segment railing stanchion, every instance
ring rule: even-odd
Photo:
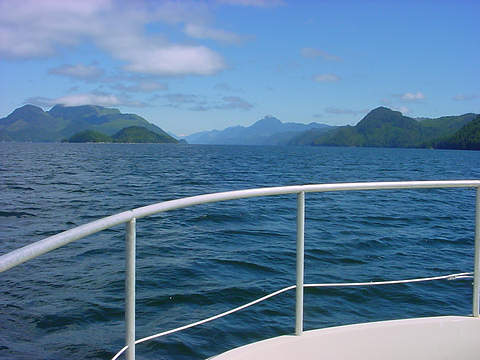
[[[305,214],[305,192],[301,192],[297,194],[297,234],[296,257],[296,305],[295,334],[299,336],[303,334],[303,306],[304,284],[304,236]]]
[[[480,187],[477,187],[476,198],[476,203],[475,226],[475,244],[474,267],[474,272],[473,295],[473,317],[479,317],[479,303],[480,281]]]
[[[135,360],[135,260],[136,256],[135,252],[136,242],[136,219],[132,218],[129,222],[126,223],[126,267],[125,290],[125,313],[126,335],[126,344],[128,348],[126,351],[126,356],[127,360]]]

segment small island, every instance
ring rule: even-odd
[[[179,143],[179,141],[169,135],[163,134],[159,134],[140,126],[130,126],[120,130],[112,136],[109,136],[100,132],[92,130],[86,130],[75,134],[64,142],[77,143]]]
[[[62,142],[79,143],[108,143],[113,142],[113,138],[109,136],[97,131],[91,130],[86,130],[77,133],[72,136],[68,139],[67,139]]]

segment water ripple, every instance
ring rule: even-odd
[[[438,151],[407,149],[372,149],[304,147],[186,146],[95,144],[1,144],[0,245],[2,253],[101,217],[151,203],[199,194],[266,186],[334,182],[419,180],[480,178],[477,153],[464,151]],[[289,195],[234,201],[185,209],[137,221],[137,335],[145,336],[210,316],[258,298],[295,282],[296,197]],[[305,282],[330,282],[388,280],[469,271],[472,267],[474,190],[425,190],[306,194]],[[107,359],[123,346],[124,275],[125,271],[124,225],[75,242],[2,274],[0,285],[0,359]],[[407,317],[449,314],[468,314],[471,310],[471,283],[461,280],[418,285],[396,285],[372,288],[344,289],[305,289],[305,329],[359,322]],[[191,359],[205,358],[239,345],[273,336],[292,333],[295,291],[291,291],[258,306],[212,323],[139,346],[138,353],[141,359]]]

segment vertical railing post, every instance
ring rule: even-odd
[[[296,307],[295,330],[295,335],[302,335],[303,331],[303,311],[304,279],[304,236],[305,214],[305,192],[301,192],[297,194],[297,233],[296,256]]]
[[[135,260],[136,256],[135,252],[136,244],[136,219],[132,218],[126,225],[126,267],[125,290],[125,314],[126,336],[126,344],[128,348],[126,351],[126,360],[135,360]]]
[[[479,317],[479,302],[480,280],[480,187],[478,187],[476,193],[476,203],[475,226],[475,244],[474,267],[474,272],[473,295],[473,317]]]

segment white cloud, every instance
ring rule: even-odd
[[[318,74],[320,75],[315,75],[313,79],[317,82],[335,82],[340,80],[340,77],[336,76],[338,75],[330,74]]]
[[[134,72],[161,75],[211,75],[225,68],[224,62],[221,56],[212,50],[202,46],[178,44],[172,44],[160,36],[152,36],[145,32],[146,25],[160,21],[173,24],[178,22],[197,23],[208,21],[208,10],[205,5],[192,2],[126,2],[106,0],[90,1],[64,0],[26,0],[22,1],[0,1],[0,57],[13,58],[30,58],[53,55],[59,47],[73,46],[88,40],[115,58],[125,62],[125,69]]]
[[[256,7],[273,7],[283,5],[286,3],[282,0],[217,0],[218,3],[229,5],[249,6]]]
[[[76,79],[87,80],[92,80],[100,78],[104,73],[103,69],[93,65],[87,66],[82,64],[74,65],[65,64],[51,69],[49,69],[48,73],[58,75],[64,76]]]
[[[216,73],[225,67],[223,60],[220,56],[211,50],[203,46],[194,46],[172,45],[170,46],[152,46],[149,48],[139,48],[134,51],[122,52],[117,49],[113,45],[112,50],[117,53],[117,57],[128,62],[124,69],[144,74],[161,75],[183,75],[187,74],[200,75],[211,75]]]
[[[313,48],[307,48],[302,48],[301,51],[301,55],[306,58],[315,58],[320,57],[326,60],[335,61],[341,61],[341,58],[337,56],[328,53],[322,50]]]
[[[62,97],[56,98],[36,97],[27,99],[26,102],[41,106],[52,106],[58,104],[68,106],[91,105],[109,106],[120,105],[121,101],[114,95],[99,95],[87,93],[83,94],[79,94],[67,95]]]
[[[37,97],[32,97],[28,98],[23,102],[26,104],[31,104],[42,107],[51,106],[55,105],[55,102],[54,104],[53,99],[39,96],[35,96]]]
[[[29,98],[24,102],[40,106],[52,106],[58,104],[69,106],[91,105],[108,106],[122,106],[142,107],[147,105],[143,103],[120,98],[118,96],[111,94],[102,94],[84,93],[82,94],[76,94],[68,95],[56,98],[36,97]]]
[[[210,28],[206,26],[198,24],[187,24],[185,27],[184,32],[189,36],[193,38],[200,39],[208,39],[217,41],[225,43],[229,43],[236,44],[241,43],[245,38],[234,33],[219,29]]]
[[[47,0],[43,1],[29,0],[22,1],[0,1],[0,56],[15,58],[26,58],[50,55],[56,52],[56,47],[74,45],[80,42],[80,36],[91,33],[97,25],[97,15],[111,8],[110,0],[88,1],[65,1]]]
[[[121,101],[114,95],[102,95],[90,94],[81,94],[69,95],[65,96],[55,99],[55,103],[62,104],[66,106],[91,105],[112,106],[121,104]]]
[[[425,98],[424,94],[420,92],[414,93],[408,93],[408,92],[402,95],[401,94],[401,99],[407,101],[415,101],[424,100]]]

